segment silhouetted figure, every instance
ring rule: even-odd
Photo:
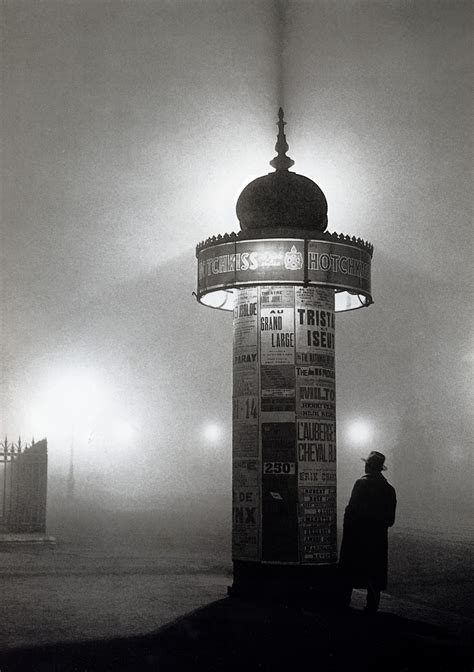
[[[367,588],[367,605],[365,609],[366,613],[375,613],[379,606],[381,590],[385,589],[387,584],[388,550],[388,538],[387,529],[395,523],[396,495],[395,490],[387,481],[381,473],[384,469],[385,456],[373,450],[365,461],[365,476],[356,481],[344,517],[343,536],[339,563],[344,589],[344,605],[349,607],[353,588]]]

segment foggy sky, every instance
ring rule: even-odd
[[[374,244],[373,279],[374,307],[337,317],[338,468],[340,501],[347,499],[350,485],[361,473],[360,458],[373,448],[388,454],[389,478],[399,490],[402,521],[441,520],[445,507],[464,513],[472,496],[471,419],[471,249],[470,3],[464,2],[258,2],[60,1],[26,2],[10,0],[3,4],[1,305],[2,363],[1,432],[49,438],[51,474],[66,474],[71,431],[60,422],[42,422],[30,413],[57,372],[83,368],[103,382],[113,412],[132,421],[135,433],[130,445],[119,445],[99,413],[74,426],[78,478],[130,499],[152,497],[158,493],[230,493],[231,353],[231,316],[199,306],[192,297],[196,276],[194,245],[210,235],[238,230],[234,203],[246,182],[271,170],[278,105],[284,105],[293,169],[317,181],[329,201],[329,230],[360,236]],[[353,446],[344,434],[349,420],[364,416],[375,426],[374,438],[365,446]],[[216,445],[208,445],[201,434],[207,420],[221,424],[223,435]]]

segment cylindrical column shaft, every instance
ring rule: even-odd
[[[337,560],[336,505],[336,458],[335,333],[334,290],[314,287],[273,286],[237,289],[234,309],[233,376],[233,560],[238,563],[269,563],[281,565],[333,565]]]

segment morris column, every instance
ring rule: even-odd
[[[251,182],[242,192],[236,205],[241,232],[211,238],[197,246],[198,272],[198,300],[201,304],[233,312],[233,431],[232,454],[233,513],[232,536],[235,592],[253,592],[259,590],[312,589],[331,577],[337,561],[335,314],[371,304],[370,267],[373,249],[370,244],[348,236],[327,233],[327,202],[321,189],[311,180],[288,170],[295,162],[285,154],[288,150],[284,130],[283,111],[279,110],[277,155],[270,163],[276,171]]]

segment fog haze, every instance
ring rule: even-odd
[[[471,231],[470,4],[466,2],[213,2],[22,2],[3,2],[3,41],[1,263],[1,431],[13,438],[49,438],[51,515],[61,509],[73,443],[77,496],[105,508],[168,508],[177,499],[198,505],[209,525],[230,530],[231,390],[232,317],[200,306],[192,296],[196,279],[195,244],[209,236],[238,230],[234,203],[246,182],[271,170],[278,106],[283,104],[294,170],[318,182],[329,202],[329,230],[359,236],[374,243],[373,278],[374,307],[337,317],[338,469],[340,509],[344,506],[367,451],[375,449],[387,454],[388,477],[399,493],[399,525],[467,526],[472,499],[472,413]],[[68,382],[82,376],[90,403],[67,403]],[[362,443],[351,438],[350,424],[362,418],[371,430]]]

